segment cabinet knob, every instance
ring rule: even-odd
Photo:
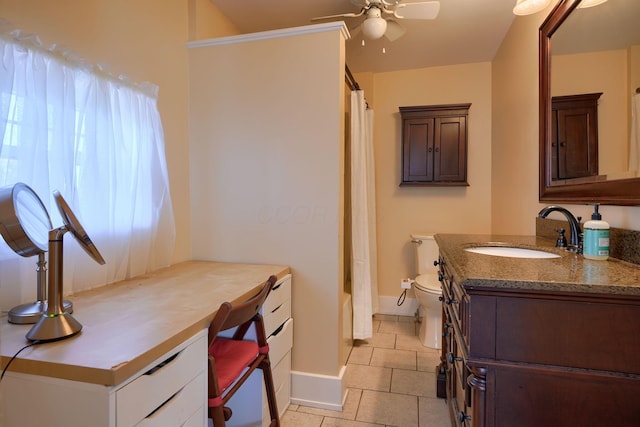
[[[447,356],[447,360],[449,364],[452,364],[457,361],[461,361],[463,360],[462,357],[453,357],[455,356],[451,353],[448,353]]]
[[[440,263],[440,261],[438,260],[434,260],[433,263],[434,266],[438,266]]]
[[[444,298],[441,294],[438,298],[438,299],[441,303],[444,299]]]
[[[458,303],[458,301],[454,299],[450,298],[446,298],[445,302],[447,305],[456,304]]]
[[[471,416],[464,413],[465,412],[460,411],[458,415],[459,421],[463,422],[469,420],[471,420]]]
[[[444,279],[444,275],[440,272],[438,272],[438,279],[441,283]]]

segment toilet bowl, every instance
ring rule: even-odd
[[[438,259],[439,251],[438,245],[432,235],[412,234],[411,240],[415,247],[415,257],[418,276],[414,280],[412,284],[413,291],[422,312],[422,317],[420,326],[418,336],[423,346],[440,350],[442,342],[442,305],[440,298],[442,294],[441,285],[438,279],[438,269],[433,263]]]

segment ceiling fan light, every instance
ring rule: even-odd
[[[380,17],[373,17],[371,18],[367,18],[362,24],[362,29],[363,33],[367,38],[372,39],[378,39],[382,37],[385,33],[387,26],[386,20]]]
[[[518,0],[513,10],[513,13],[520,16],[533,14],[538,12],[546,8],[550,4],[551,0]]]
[[[578,6],[578,8],[587,8],[599,5],[606,2],[608,0],[582,0]]]

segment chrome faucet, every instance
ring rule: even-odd
[[[538,214],[538,218],[546,218],[550,213],[555,211],[563,214],[566,218],[569,224],[571,234],[570,239],[569,251],[581,253],[581,232],[582,234],[580,223],[581,217],[576,217],[569,211],[565,208],[558,206],[551,205],[542,209]]]

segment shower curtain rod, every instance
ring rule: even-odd
[[[360,86],[359,85],[353,76],[350,70],[346,64],[345,67],[345,77],[346,83],[350,89],[351,90],[360,90]]]

